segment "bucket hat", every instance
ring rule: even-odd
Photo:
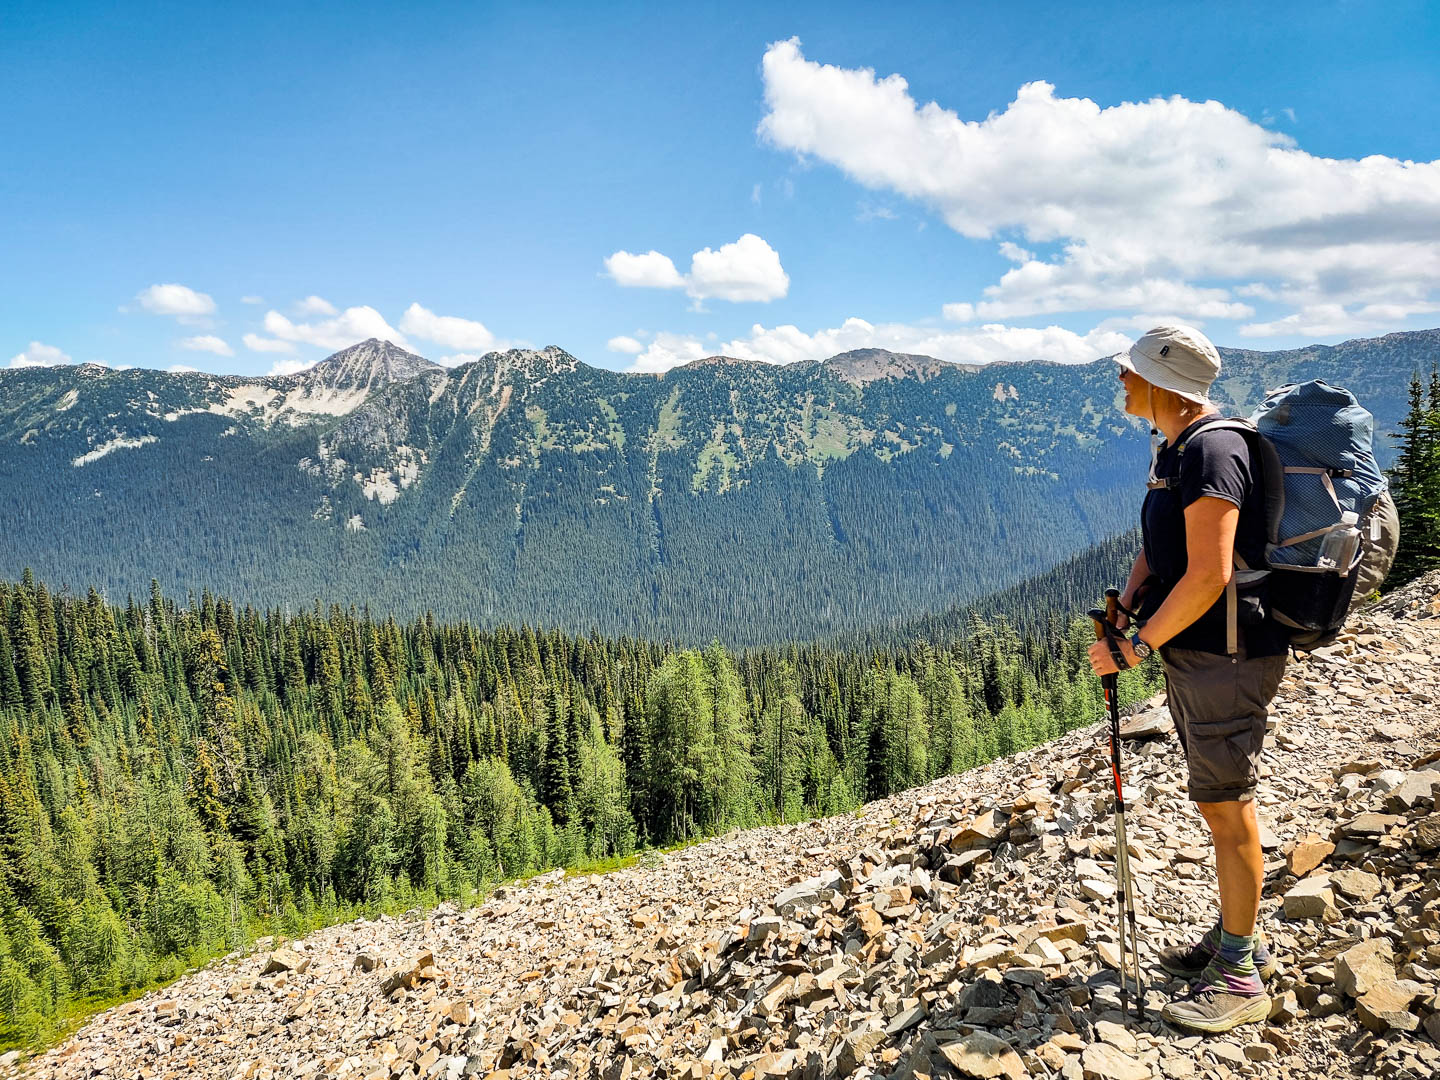
[[[1207,337],[1197,329],[1181,325],[1157,327],[1148,331],[1125,353],[1116,354],[1112,359],[1155,386],[1170,390],[1189,400],[1202,404],[1209,403],[1208,390],[1221,371],[1221,361],[1217,350]]]

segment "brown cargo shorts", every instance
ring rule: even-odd
[[[1286,655],[1246,658],[1243,645],[1236,658],[1201,651],[1161,647],[1170,711],[1188,764],[1188,797],[1197,803],[1253,800],[1258,780],[1258,765],[1265,738],[1268,706],[1277,692],[1286,664]]]

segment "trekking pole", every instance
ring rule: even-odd
[[[1138,939],[1133,886],[1128,859],[1124,796],[1121,778],[1118,691],[1118,673],[1102,676],[1101,681],[1109,715],[1112,776],[1115,788],[1115,815],[1117,899],[1120,988],[1122,1015],[1128,1014],[1127,950],[1136,988],[1136,1018],[1144,1019],[1144,999],[1139,970]],[[1120,655],[1116,639],[1116,621],[1120,610],[1118,589],[1111,588],[1106,590],[1106,609],[1092,609],[1089,614],[1095,624],[1097,640],[1106,640],[1113,654]],[[1128,951],[1126,938],[1127,924],[1129,933]]]

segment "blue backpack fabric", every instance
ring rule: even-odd
[[[1247,436],[1264,494],[1267,539],[1265,567],[1246,567],[1240,560],[1227,592],[1229,653],[1237,649],[1237,614],[1246,602],[1289,630],[1292,647],[1311,650],[1335,640],[1354,606],[1382,582],[1393,562],[1398,542],[1398,519],[1386,479],[1373,453],[1373,418],[1350,391],[1316,380],[1272,389],[1249,419],[1217,418],[1203,426],[1238,430]],[[1341,565],[1329,565],[1320,557],[1328,536],[1335,533],[1355,533],[1353,552]]]
[[[1324,536],[1346,512],[1354,514],[1356,521],[1365,517],[1388,485],[1373,453],[1373,418],[1350,391],[1316,380],[1273,389],[1249,419],[1274,447],[1282,467],[1284,502],[1266,558],[1272,568],[1316,566]]]

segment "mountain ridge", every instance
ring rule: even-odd
[[[1147,446],[1141,427],[1123,415],[1114,365],[1037,362],[970,368],[915,355],[857,351],[816,363],[697,362],[654,376],[591,367],[559,347],[495,351],[451,369],[372,339],[296,375],[253,377],[62,367],[8,370],[0,380],[0,504],[13,526],[0,569],[15,576],[28,565],[48,578],[143,594],[154,576],[170,591],[208,587],[260,603],[372,602],[402,613],[428,607],[451,617],[493,618],[746,644],[788,638],[811,640],[956,606],[1036,573],[1134,524]],[[1377,433],[1395,429],[1411,371],[1440,352],[1440,330],[1306,350],[1231,352],[1214,396],[1226,411],[1248,412],[1267,386],[1312,376],[1349,386],[1375,414]]]

